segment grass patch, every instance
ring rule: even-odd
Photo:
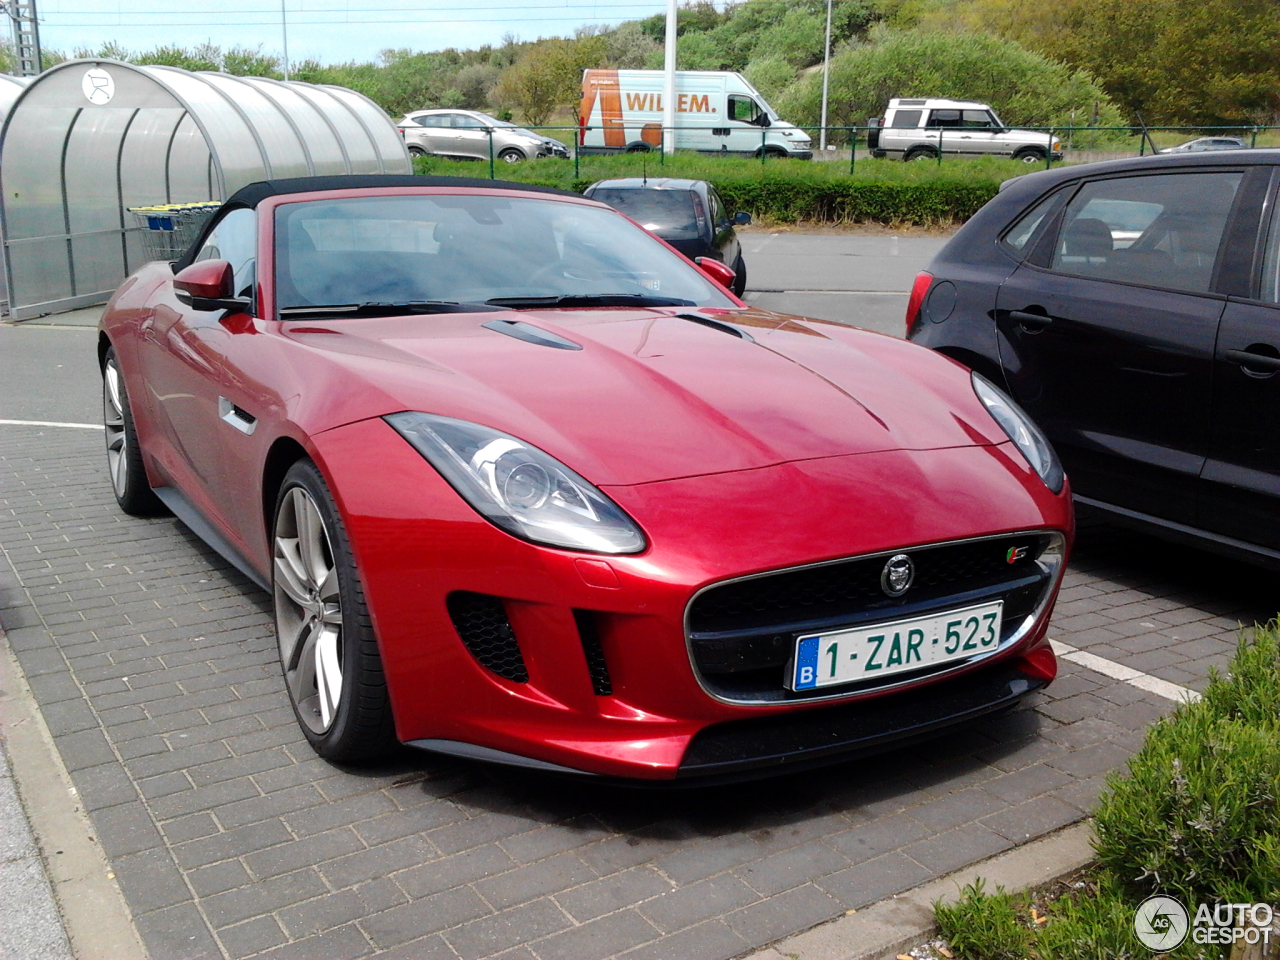
[[[862,222],[943,226],[963,222],[994,196],[1003,180],[1029,172],[1027,165],[1003,157],[947,158],[941,165],[927,162],[904,163],[886,160],[859,160],[851,175],[847,164],[780,159],[758,160],[679,153],[660,162],[658,154],[628,154],[582,158],[576,177],[573,162],[546,158],[513,165],[500,164],[495,167],[496,178],[555,187],[580,192],[599,179],[640,176],[700,179],[713,183],[732,212],[744,210],[766,223],[808,222],[842,224]],[[488,164],[421,156],[414,161],[416,173],[424,174],[488,177]]]
[[[1015,894],[983,891],[981,881],[965,889],[956,904],[935,904],[935,914],[946,941],[959,960],[1000,960],[1029,957],[1044,960],[1146,960],[1153,955],[1133,935],[1134,910],[1144,898],[1157,892],[1176,897],[1193,913],[1199,903],[1280,903],[1280,624],[1273,622],[1242,637],[1226,677],[1213,670],[1203,698],[1181,706],[1150,729],[1142,748],[1130,759],[1125,773],[1112,775],[1096,813],[1096,861],[1085,878],[1046,894],[1044,890]],[[1166,956],[1173,960],[1224,956],[1230,948],[1195,944],[1190,938]]]

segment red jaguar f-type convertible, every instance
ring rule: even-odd
[[[306,739],[332,761],[365,761],[394,744],[547,770],[647,780],[744,777],[798,768],[906,742],[1011,706],[1055,675],[1046,630],[1073,531],[1069,492],[1054,453],[1031,421],[996,387],[940,354],[887,336],[747,307],[726,289],[733,272],[713,261],[695,265],[607,206],[550,188],[455,178],[351,176],[257,182],[234,194],[180,261],[150,263],[124,282],[106,309],[99,332],[109,473],[122,509],[138,515],[168,509],[272,595],[285,684]]]

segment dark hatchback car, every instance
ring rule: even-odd
[[[597,181],[584,192],[586,196],[615,208],[670,244],[691,260],[710,256],[735,270],[735,278],[731,286],[735,295],[742,296],[746,282],[746,268],[734,226],[751,223],[751,215],[741,211],[731,218],[715,189],[707,181],[669,178],[627,178]]]
[[[1280,150],[1161,156],[1060,168],[1014,179],[964,226],[917,279],[908,307],[908,337],[953,357],[1004,386],[1047,433],[1065,464],[1077,501],[1157,532],[1280,569]]]

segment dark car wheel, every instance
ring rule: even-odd
[[[745,291],[747,275],[746,265],[740,252],[736,258],[732,266],[735,272],[735,278],[732,284],[732,291],[736,296],[741,297]]]
[[[1047,155],[1042,151],[1037,149],[1028,149],[1018,153],[1014,158],[1026,164],[1044,164]]]
[[[937,155],[936,151],[929,148],[918,148],[908,151],[903,159],[908,162],[922,160],[936,159]]]
[[[125,383],[114,349],[110,348],[105,355],[103,365],[103,416],[108,470],[118,504],[126,513],[137,516],[149,516],[164,512],[164,507],[149,486],[137,437]]]
[[[426,151],[420,147],[411,145],[406,148],[411,157],[424,157],[428,155]]]
[[[394,743],[392,716],[381,661],[360,581],[339,513],[320,471],[311,460],[301,460],[288,470],[278,496],[272,525],[273,588],[277,638],[286,687],[303,733],[318,754],[331,761],[354,762],[373,759],[387,752]]]
[[[525,160],[525,156],[520,150],[513,148],[509,148],[502,151],[499,155],[500,159],[509,164],[519,163]]]

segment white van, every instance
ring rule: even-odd
[[[739,73],[712,71],[676,71],[675,147],[679,149],[751,156],[765,155],[812,159],[812,142],[806,133],[782,120],[763,98]],[[654,70],[621,70],[591,69],[584,71],[579,122],[579,145],[581,154],[629,152],[661,149],[665,72]]]

